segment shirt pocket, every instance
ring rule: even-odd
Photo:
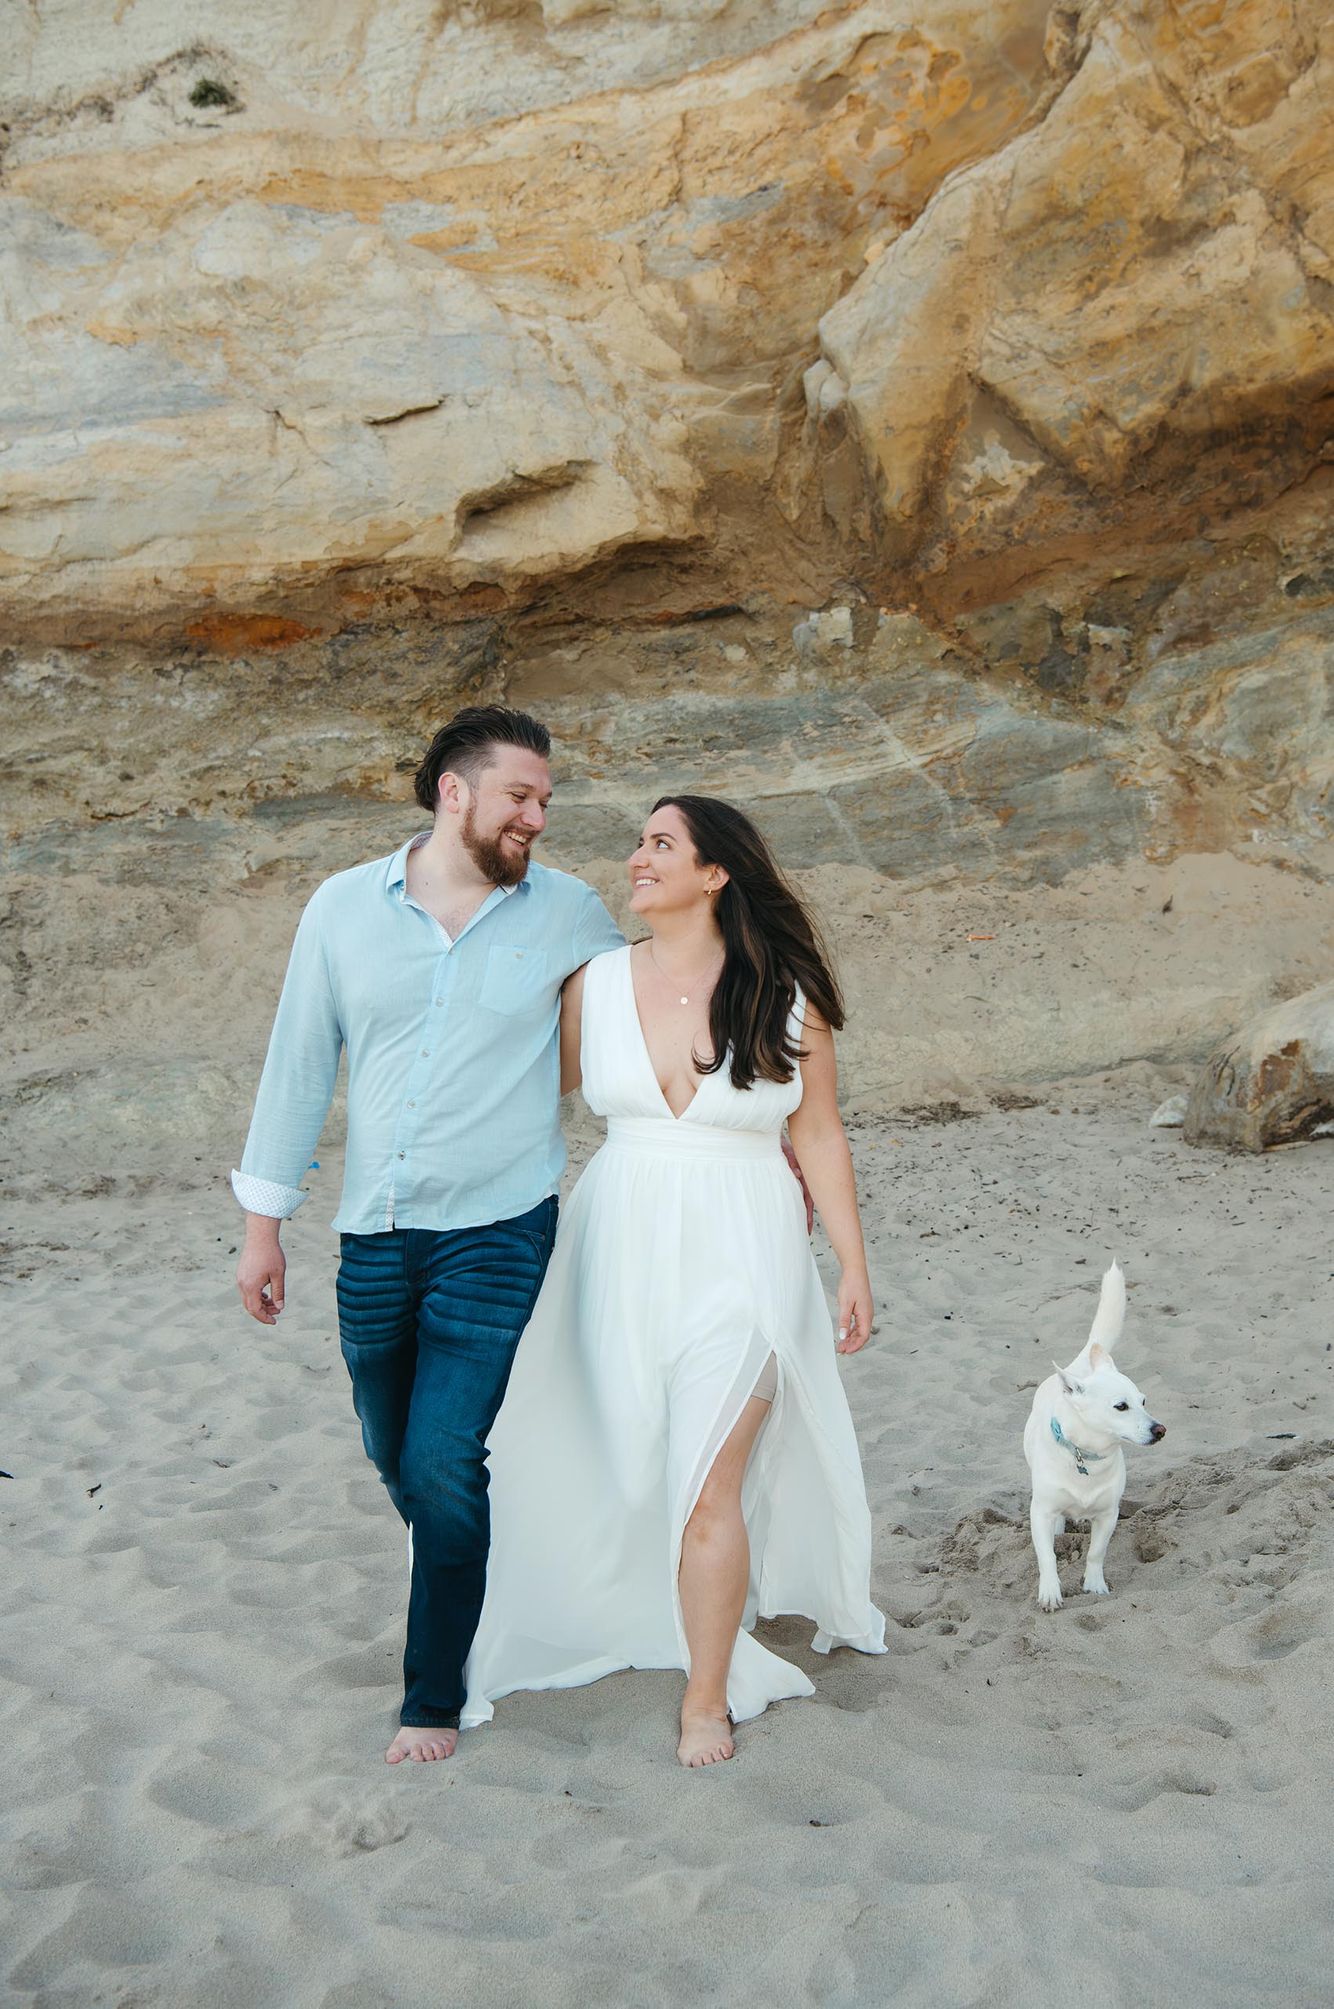
[[[478,999],[483,1008],[508,1016],[537,1013],[553,1004],[553,989],[546,955],[530,946],[495,945],[489,950]]]

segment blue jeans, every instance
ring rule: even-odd
[[[403,1229],[341,1236],[341,1260],[336,1287],[342,1351],[349,1370],[365,1448],[413,1537],[413,1560],[404,1665],[403,1725],[456,1728],[464,1698],[464,1667],[481,1616],[490,1536],[486,1439],[503,1399],[518,1342],[537,1298],[554,1240],[559,1205],[553,1196],[518,1218],[460,1231]]]

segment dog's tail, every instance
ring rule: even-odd
[[[1098,1343],[1109,1353],[1113,1352],[1124,1325],[1127,1299],[1124,1274],[1118,1262],[1114,1259],[1103,1275],[1099,1301],[1089,1337],[1088,1348]]]

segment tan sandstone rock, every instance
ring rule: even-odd
[[[932,0],[909,27],[887,5],[640,0],[609,11],[571,0],[434,9],[348,0],[317,22],[292,0],[272,8],[39,0],[15,25],[0,228],[9,372],[0,418],[0,610],[8,634],[69,642],[139,636],[270,646],[423,607],[446,619],[540,604],[558,584],[563,607],[591,618],[660,616],[765,593],[821,606],[851,577],[882,602],[917,599],[991,668],[1013,659],[1044,688],[1087,657],[1084,693],[1101,705],[1156,656],[1155,610],[1184,587],[1203,643],[1267,617],[1334,606],[1327,498],[1318,497],[1333,349],[1334,147],[1327,118],[1334,29],[1286,0],[1207,4]],[[1248,602],[1210,604],[1213,572],[1266,551]]]
[[[175,9],[133,9],[129,35],[77,35],[73,9],[45,9],[27,29],[29,89],[11,110],[12,158],[0,215],[9,250],[12,378],[0,419],[0,602],[9,630],[58,638],[186,632],[227,645],[238,617],[291,620],[290,638],[386,611],[403,592],[457,617],[495,597],[523,604],[544,586],[643,552],[660,567],[681,557],[716,575],[743,533],[776,549],[757,580],[791,579],[793,436],[798,377],[813,353],[815,323],[879,242],[917,215],[945,174],[1003,142],[1047,89],[1040,4],[1010,0],[989,10],[941,0],[911,29],[885,4],[787,10],[768,24],[756,7],[645,7],[594,17],[580,7],[548,7],[529,55],[573,49],[574,102],[518,65],[509,10],[468,9],[474,35],[486,26],[532,108],[487,124],[474,95],[453,96],[461,20],[437,21],[434,36],[409,6],[347,8],[364,55],[306,73],[314,38],[297,17],[241,7],[192,50]],[[213,85],[233,98],[202,119],[190,95]],[[819,512],[801,532],[820,566]],[[718,58],[690,68],[692,41]]]
[[[998,587],[1036,564],[1080,555],[1078,539],[1131,547],[1150,525],[1158,539],[1250,508],[1307,474],[1320,456],[1334,349],[1334,316],[1326,292],[1334,143],[1315,106],[1334,72],[1334,30],[1275,0],[1224,8],[1115,2],[1066,13],[1072,32],[1057,56],[1068,78],[1045,117],[949,182],[820,323],[823,352],[841,381],[892,559],[936,578],[941,599]]]
[[[1251,1152],[1304,1138],[1334,1117],[1334,984],[1331,980],[1262,1014],[1212,1053],[1191,1090],[1183,1132],[1188,1143]]]

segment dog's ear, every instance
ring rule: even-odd
[[[1064,1390],[1067,1395],[1083,1394],[1083,1385],[1072,1380],[1066,1371],[1053,1360],[1053,1366]]]
[[[1088,1352],[1089,1363],[1092,1371],[1096,1372],[1103,1367],[1113,1365],[1112,1357],[1099,1342],[1095,1341],[1090,1344]]]

